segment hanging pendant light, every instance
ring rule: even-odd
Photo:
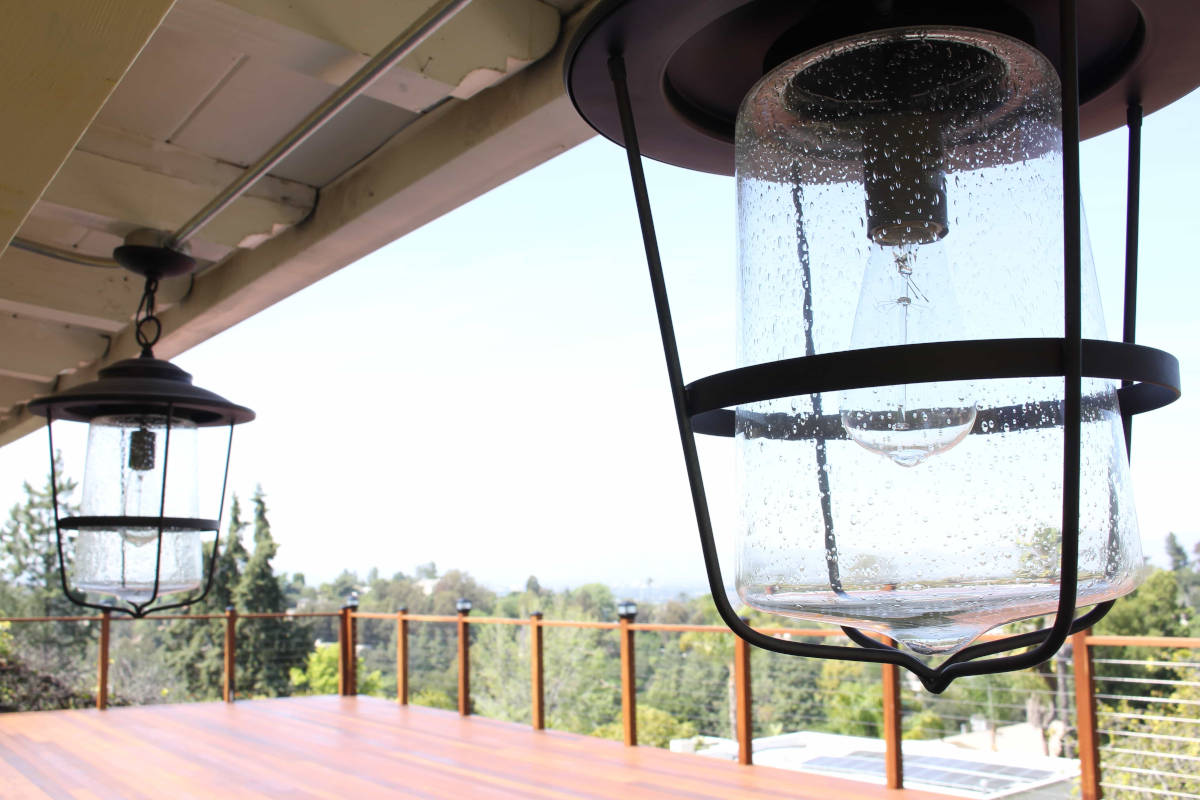
[[[147,281],[134,326],[141,356],[119,361],[99,371],[98,379],[28,403],[28,410],[48,420],[59,563],[64,594],[73,602],[86,607],[117,610],[139,617],[147,613],[189,605],[203,598],[212,582],[233,426],[254,419],[254,413],[192,383],[189,373],[152,355],[162,327],[155,313],[155,296],[160,278],[185,274],[194,268],[194,259],[162,243],[155,232],[138,231],[114,252],[114,259]],[[79,514],[60,517],[57,498],[59,488],[53,435],[56,421],[87,423],[88,429]],[[202,466],[217,461],[224,454],[219,503],[206,515],[201,512]],[[120,605],[103,605],[86,600],[87,593],[115,598]],[[202,589],[198,595],[163,604],[160,597]],[[212,533],[212,545],[206,570],[204,548],[204,534]]]
[[[1007,35],[967,28],[923,26],[876,31],[826,44],[778,66],[752,87],[740,109],[735,136],[741,283],[741,362],[747,366],[798,356],[954,341],[1054,336],[1063,329],[1061,88],[1053,66],[1039,51]],[[921,654],[955,653],[995,626],[1053,612],[1058,605],[1063,481],[1064,381],[1060,376],[901,383],[742,404],[735,410],[741,505],[738,589],[744,601],[762,611],[871,629]],[[1084,380],[1077,606],[1092,605],[1133,591],[1143,571],[1114,380]],[[1105,339],[1094,269],[1083,237],[1082,312],[1086,339]],[[842,428],[832,436],[796,435],[797,424],[830,413]]]
[[[1052,655],[1070,632],[1091,624],[1140,580],[1141,561],[1123,430],[1130,416],[1178,397],[1178,364],[1164,352],[1105,339],[1095,278],[1083,225],[1078,186],[1079,96],[1088,135],[1117,126],[1133,96],[1153,111],[1200,84],[1200,61],[1183,45],[1200,27],[1182,0],[1090,2],[1087,18],[1108,23],[1077,26],[1074,1],[772,3],[767,0],[729,0],[684,7],[666,0],[603,2],[571,43],[566,84],[578,110],[595,129],[626,147],[712,595],[726,624],[753,644],[783,653],[902,664],[935,693],[956,677],[1032,666]],[[667,163],[737,176],[739,245],[739,369],[683,384],[640,157],[642,152]],[[726,598],[693,435],[735,436],[739,465],[738,594],[747,605],[784,616],[838,623],[859,647],[807,645],[764,636],[743,623]],[[1048,629],[973,646],[979,635],[999,625],[1048,613],[1056,616]],[[886,635],[901,646],[885,646],[863,631]],[[1019,655],[986,657],[1031,645]]]

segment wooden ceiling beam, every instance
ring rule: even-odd
[[[24,409],[22,404],[33,398],[50,393],[55,385],[53,381],[40,382],[14,378],[0,377],[0,423],[7,428],[13,425],[10,441],[20,437],[44,424],[44,419],[30,415]]]
[[[92,330],[39,321],[8,314],[0,317],[0,340],[8,345],[0,349],[0,376],[43,382],[55,379],[59,373],[80,368],[99,360],[109,348],[112,338]]]
[[[136,309],[143,288],[142,282],[136,275],[121,269],[106,269],[72,264],[10,247],[0,259],[0,313],[114,334],[129,324]],[[192,279],[185,277],[162,280],[158,294],[158,306],[164,309],[176,304],[188,291]]]

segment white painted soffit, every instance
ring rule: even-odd
[[[156,351],[163,357],[174,356],[420,226],[592,136],[562,91],[563,45],[588,9],[568,0],[557,0],[556,6],[574,6],[549,54],[526,67],[508,62],[503,82],[464,98],[452,97],[413,119],[338,178],[319,188],[320,200],[301,226],[288,225],[253,249],[232,248],[231,241],[242,232],[219,227],[208,242],[197,242],[198,250],[231,250],[190,282],[185,280],[168,289],[167,309],[162,315],[165,333]],[[64,362],[56,382],[60,389],[94,379],[99,367],[137,352],[128,323],[140,286],[119,272],[59,264],[12,249],[0,261],[0,313],[9,312],[65,326],[81,323],[102,340],[103,348],[94,358],[71,336],[57,343],[55,359]],[[150,165],[153,173],[169,161],[171,174],[230,166],[222,159],[112,126],[99,125],[88,132],[76,156],[87,162],[93,156],[121,161],[120,153],[139,148],[148,139],[158,161]],[[14,359],[8,372],[0,358],[0,445],[19,437],[40,424],[18,404],[52,388],[36,358]],[[244,200],[287,207],[308,185],[278,175]],[[279,11],[276,0],[238,0],[224,4],[241,14],[267,5]],[[91,212],[59,203],[70,223],[85,229]],[[355,29],[320,30],[346,48]],[[217,0],[180,0],[177,10],[187,13]],[[35,277],[44,271],[62,291],[61,296]],[[421,7],[426,3],[382,2],[378,5]],[[464,60],[456,69],[465,76],[476,73]],[[77,293],[65,284],[77,277],[82,288]],[[40,220],[44,233],[55,228],[54,221]],[[495,7],[505,7],[511,0],[496,0]],[[89,230],[89,236],[116,235]],[[476,0],[483,10],[492,0]],[[310,20],[306,36],[319,24]]]

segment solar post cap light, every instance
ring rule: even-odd
[[[461,614],[469,614],[473,607],[472,601],[466,598],[460,598],[456,600],[455,608],[457,612]]]
[[[63,592],[76,605],[123,612],[134,616],[189,605],[205,597],[211,585],[216,561],[233,426],[254,419],[254,412],[193,384],[190,374],[152,354],[162,330],[155,312],[155,294],[160,278],[191,272],[196,262],[152,232],[138,231],[113,253],[115,260],[147,280],[134,327],[141,356],[117,362],[99,371],[98,379],[28,403],[30,412],[47,418],[58,555]],[[57,421],[87,423],[88,431],[79,514],[60,517],[58,504],[59,480],[55,459],[54,428]],[[225,456],[218,505],[202,515],[200,486],[202,465]],[[163,596],[201,589],[199,594],[169,603],[158,602]],[[87,593],[114,597],[120,604],[89,603]],[[206,571],[203,534],[212,532],[212,545]]]
[[[617,612],[619,618],[632,620],[636,617],[638,610],[636,602],[628,600],[617,603]]]
[[[597,131],[626,148],[711,593],[725,623],[750,643],[780,653],[901,664],[937,693],[957,677],[1030,667],[1052,656],[1071,632],[1090,626],[1140,581],[1142,562],[1128,476],[1128,418],[1178,398],[1178,363],[1167,353],[1133,344],[1140,115],[1168,104],[1200,84],[1200,62],[1189,43],[1200,33],[1200,18],[1184,0],[1097,0],[1072,0],[996,0],[992,2],[823,2],[612,0],[600,4],[569,46],[565,78],[577,110]],[[736,176],[739,243],[739,368],[684,385],[641,161],[642,154],[677,166]],[[1128,122],[1130,129],[1130,191],[1124,343],[1107,342],[1079,196],[1078,141]],[[762,635],[740,619],[725,594],[694,434],[733,436],[739,463],[738,594],[745,604],[774,614],[839,624],[857,647],[805,644]],[[1051,628],[973,645],[981,634],[1005,623],[1052,614]],[[887,646],[865,630],[897,641]]]

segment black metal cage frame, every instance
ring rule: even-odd
[[[165,434],[160,508],[158,517],[121,516],[99,517],[61,517],[58,499],[58,480],[53,433],[53,406],[47,410],[47,428],[51,461],[51,497],[54,513],[57,558],[62,591],[69,601],[78,606],[106,612],[123,613],[135,618],[185,607],[201,601],[208,595],[213,585],[220,546],[220,534],[231,454],[234,422],[228,422],[228,438],[217,519],[165,517],[166,492],[169,469],[171,422],[174,406],[167,403],[159,407],[167,420]],[[155,568],[151,596],[141,603],[128,602],[124,605],[113,603],[95,603],[87,600],[86,593],[76,593],[70,586],[64,550],[63,531],[99,526],[156,528],[155,547]],[[171,603],[155,604],[159,597],[163,533],[168,529],[182,529],[213,532],[212,549],[209,553],[204,587],[200,593]],[[145,411],[155,411],[154,404],[146,404]]]
[[[1063,91],[1064,335],[1061,339],[1010,339],[909,345],[808,356],[728,371],[684,384],[646,183],[620,36],[607,32],[608,70],[630,172],[678,426],[710,589],[720,617],[738,636],[758,647],[783,654],[893,664],[909,669],[930,692],[941,693],[955,678],[1028,668],[1049,659],[1072,633],[1088,628],[1104,616],[1114,601],[1102,603],[1076,618],[1079,529],[1079,485],[1083,377],[1121,379],[1119,399],[1128,448],[1132,415],[1168,404],[1180,396],[1178,361],[1166,352],[1134,344],[1136,290],[1141,104],[1130,99],[1126,119],[1129,135],[1126,272],[1123,343],[1082,339],[1081,282],[1081,214],[1079,173],[1080,81],[1076,0],[1059,0],[1060,70]],[[1064,427],[1062,537],[1059,602],[1051,627],[969,646],[933,667],[914,656],[849,626],[842,629],[858,647],[811,644],[773,637],[756,631],[738,615],[726,595],[696,446],[696,433],[732,436],[734,413],[729,406],[789,396],[903,383],[990,378],[1063,376],[1065,386],[1064,399],[1053,423]],[[796,430],[796,438],[834,438],[843,435],[837,420],[815,409],[807,430]],[[574,55],[590,31],[585,24],[571,50]],[[623,5],[615,0],[599,10],[598,18]],[[989,409],[991,416],[1020,413],[1018,409]],[[572,58],[568,58],[567,81],[571,87]],[[989,658],[1022,647],[1024,652]],[[979,421],[973,433],[985,433]]]
[[[119,361],[101,370],[97,380],[28,402],[29,412],[46,418],[51,468],[51,487],[60,582],[64,595],[75,605],[102,611],[123,613],[139,619],[149,613],[185,607],[205,599],[212,587],[220,545],[220,534],[229,470],[234,426],[252,420],[255,412],[193,384],[190,374],[170,363],[155,358],[147,343],[140,357]],[[54,436],[55,421],[86,422],[111,414],[164,417],[165,421],[162,472],[158,514],[154,516],[62,516],[59,506],[59,479]],[[64,544],[64,531],[126,527],[155,530],[155,568],[150,597],[142,602],[98,603],[87,600],[87,593],[72,590]],[[217,519],[165,516],[171,451],[171,436],[176,420],[187,420],[199,428],[228,428]],[[213,531],[212,549],[207,558],[207,571],[202,592],[170,603],[160,603],[163,535],[169,530]]]

